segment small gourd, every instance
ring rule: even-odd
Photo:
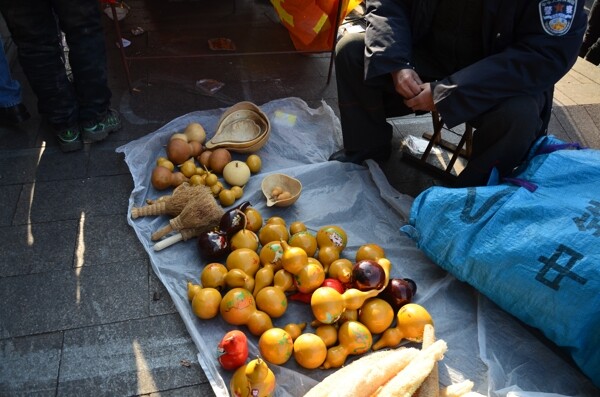
[[[249,279],[252,278],[241,269],[233,268],[227,272],[224,278],[226,286],[230,288],[242,287],[243,288],[249,284]]]
[[[265,312],[257,309],[255,300],[250,291],[244,288],[238,287],[230,290],[224,295],[220,302],[219,311],[223,320],[232,325],[247,325],[251,333],[258,336],[267,329],[272,328],[273,326],[271,319]]]
[[[265,397],[270,397],[275,389],[276,383],[275,375],[268,366],[266,362],[260,358],[256,358],[245,365],[236,370],[230,382],[230,391],[233,396],[240,397],[252,397],[256,396]]]
[[[306,322],[301,322],[303,323],[290,323],[286,325],[285,325],[283,329],[289,334],[293,341],[294,340],[303,332],[303,331],[306,327]]]
[[[292,290],[294,285],[293,282],[293,276],[288,272],[284,269],[280,269],[275,273],[273,281],[274,286],[281,288],[284,292]]]
[[[340,258],[332,262],[327,269],[328,277],[333,278],[338,280],[344,284],[347,284],[351,282],[352,274],[353,263],[348,259],[344,258]]]
[[[283,268],[290,273],[294,275],[298,274],[308,263],[308,256],[305,250],[299,247],[291,246],[282,239],[280,242],[283,250],[283,254],[281,260]]]
[[[311,300],[311,307],[314,317],[320,322],[324,324],[331,324],[337,321],[345,310],[354,310],[359,309],[366,300],[379,294],[376,290],[362,291],[352,288],[348,289],[342,294],[333,288],[329,287],[319,287],[312,293]]]
[[[295,276],[296,286],[299,292],[309,294],[315,290],[322,285],[325,278],[325,273],[322,266],[313,262],[308,262]]]
[[[373,341],[371,333],[365,325],[357,321],[347,321],[340,326],[338,332],[338,338],[339,344],[328,349],[326,359],[322,366],[325,369],[342,367],[349,355],[358,355],[366,353],[371,347]]]
[[[377,291],[381,292],[385,289],[388,284],[390,279],[391,269],[392,264],[391,263],[387,258],[384,257],[382,258],[377,259],[377,263],[382,267],[385,273],[385,280],[384,285]]]
[[[255,284],[253,292],[254,298],[262,288],[272,285],[274,279],[274,275],[273,266],[267,265],[259,269],[255,275],[254,280],[255,278]]]
[[[425,325],[429,324],[433,325],[433,321],[430,314],[423,306],[413,303],[408,303],[400,308],[396,316],[397,323],[395,327],[391,327],[384,331],[379,340],[373,346],[373,350],[378,350],[387,347],[395,347],[404,339],[415,342],[422,342]]]

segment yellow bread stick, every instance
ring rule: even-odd
[[[408,365],[418,354],[420,350],[413,348],[400,348],[392,350],[383,350],[364,356],[341,368],[327,377],[321,382],[312,388],[304,397],[340,397],[344,396],[353,397],[367,397],[371,395],[382,385],[397,374],[400,370]]]
[[[474,383],[468,379],[459,383],[452,384],[442,389],[440,393],[440,397],[460,397],[468,393],[473,389]]]
[[[418,354],[404,369],[399,372],[374,395],[380,397],[411,397],[429,374],[432,370],[435,363],[443,358],[444,353],[447,351],[447,346],[445,341],[440,339],[427,348],[420,350]]]
[[[415,394],[416,397],[439,397],[439,376],[438,363],[436,362],[433,367],[432,371],[426,378],[421,385]],[[424,328],[422,347],[422,349],[426,348],[432,345],[435,341],[435,331],[433,325],[427,323]]]

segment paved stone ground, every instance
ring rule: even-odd
[[[153,273],[146,254],[126,220],[127,203],[133,182],[121,155],[114,152],[118,146],[152,132],[173,119],[192,111],[225,107],[245,99],[260,104],[273,99],[296,96],[317,108],[323,99],[336,109],[336,84],[326,84],[330,55],[305,55],[293,54],[133,61],[130,68],[136,93],[129,93],[116,48],[110,19],[105,18],[110,62],[109,77],[114,96],[113,104],[123,115],[124,128],[99,144],[87,145],[82,152],[61,154],[45,122],[36,112],[36,101],[16,61],[13,74],[23,83],[24,100],[34,117],[17,127],[0,126],[0,346],[0,395],[5,396],[160,396],[214,395],[197,360],[197,351],[164,287]],[[219,2],[208,9],[204,1],[165,1],[150,7],[140,0],[130,0],[131,14],[124,20],[124,33],[132,42],[131,53],[183,54],[182,44],[205,47],[205,40],[187,40],[193,28],[232,27],[237,45],[260,42],[263,38],[287,38],[287,34],[275,21],[269,2],[260,0],[253,8],[239,2]],[[560,88],[553,123],[554,133],[582,141],[599,148],[597,101],[589,103],[576,95],[581,85],[598,94],[598,70],[580,64]],[[436,181],[433,177],[403,163],[398,149],[384,168],[395,188],[413,196]],[[420,134],[428,129],[428,119],[397,120],[396,149],[404,133]],[[226,83],[216,95],[205,95],[194,84],[205,77]],[[141,26],[148,32],[137,38],[128,33],[129,27]]]

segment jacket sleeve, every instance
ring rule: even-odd
[[[465,122],[490,109],[496,104],[506,98],[521,95],[539,95],[546,91],[552,91],[555,83],[567,73],[576,61],[587,22],[586,14],[583,9],[583,0],[574,0],[576,9],[570,27],[567,32],[561,35],[554,35],[547,32],[542,23],[540,0],[528,0],[522,9],[514,10],[512,29],[499,29],[491,32],[496,41],[490,44],[492,54],[432,85],[434,96],[438,95],[442,98],[436,103],[436,107],[449,127]],[[510,26],[512,23],[505,23],[500,26]]]
[[[411,41],[410,1],[402,0],[366,0],[366,20],[367,24],[365,36],[365,80],[405,68],[409,68],[412,56]]]

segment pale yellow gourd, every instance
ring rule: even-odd
[[[376,290],[362,291],[352,288],[348,289],[342,294],[333,288],[329,287],[319,287],[312,293],[311,300],[311,308],[315,319],[324,324],[331,324],[337,321],[345,310],[355,310],[361,307],[366,299],[376,296],[378,293]]]
[[[256,298],[257,293],[263,288],[272,285],[274,279],[274,275],[273,266],[267,265],[259,269],[255,275],[254,279],[255,283],[253,294]]]
[[[338,345],[328,349],[326,359],[322,366],[325,369],[342,367],[349,355],[358,355],[366,353],[371,347],[373,342],[372,335],[366,326],[359,322],[355,321],[347,321],[340,326],[338,332]]]
[[[396,326],[391,327],[384,331],[379,340],[373,346],[373,350],[378,350],[387,347],[395,347],[404,339],[415,342],[422,342],[425,325],[429,324],[433,325],[433,320],[427,310],[421,305],[413,303],[409,303],[400,308],[396,316]]]
[[[283,250],[283,254],[281,260],[282,265],[284,269],[293,275],[298,274],[308,263],[308,256],[305,250],[299,247],[291,246],[281,239],[280,243]]]
[[[275,375],[268,366],[266,362],[260,358],[257,358],[244,365],[236,370],[230,382],[230,391],[231,395],[243,397],[251,397],[255,396],[266,397],[270,397],[275,389],[276,383]]]

